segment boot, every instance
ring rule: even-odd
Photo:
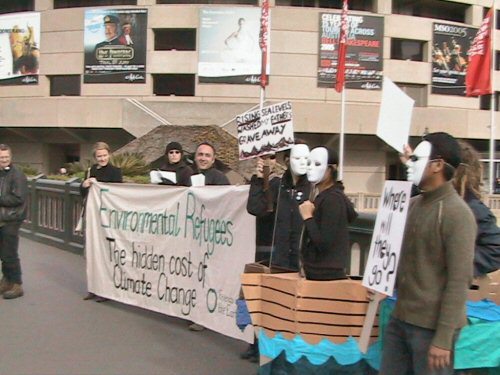
[[[0,294],[2,294],[8,290],[12,287],[12,285],[4,276],[0,281]]]
[[[14,299],[20,297],[24,295],[24,292],[21,284],[12,284],[11,288],[3,293],[3,298],[6,299]]]

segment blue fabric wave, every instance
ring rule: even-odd
[[[471,301],[467,301],[466,305],[468,318],[477,318],[485,321],[494,322],[500,322],[500,306],[496,304],[489,300],[484,300],[475,302]]]
[[[274,338],[269,338],[262,329],[259,332],[259,353],[272,359],[276,358],[284,351],[288,362],[293,363],[297,362],[301,357],[305,357],[311,363],[315,365],[322,365],[332,357],[341,365],[352,365],[364,359],[368,362],[371,367],[378,370],[380,366],[380,346],[378,342],[371,345],[365,355],[359,349],[358,343],[354,338],[350,337],[343,344],[335,344],[326,339],[322,339],[318,344],[309,344],[299,335],[295,336],[292,340],[285,339],[281,333],[277,333]]]

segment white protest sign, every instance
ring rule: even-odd
[[[384,187],[379,206],[369,253],[363,279],[363,285],[368,288],[386,295],[392,295],[395,282],[397,269],[410,200],[412,183],[405,181],[386,181]]]
[[[404,153],[403,146],[408,143],[414,100],[407,95],[388,78],[384,76],[383,85],[382,98],[378,121],[377,131],[376,135],[400,153]]]
[[[262,112],[258,109],[244,113],[236,117],[236,121],[238,134],[239,156],[240,160],[248,159],[263,155],[288,149],[294,144],[293,124],[292,113],[292,107],[290,102],[283,102],[262,108]]]
[[[90,190],[87,203],[86,216],[87,223],[86,240],[88,289],[97,295],[162,313],[190,320],[228,336],[252,342],[253,329],[249,328],[242,332],[236,326],[235,317],[240,288],[240,276],[243,272],[245,264],[253,262],[255,254],[255,218],[246,212],[249,186],[209,186],[201,188],[174,187],[167,189],[157,185],[111,184],[94,183]]]
[[[170,181],[174,184],[178,183],[177,182],[176,177],[176,173],[174,172],[166,171],[152,170],[154,171],[150,171],[150,181],[151,183],[158,184],[163,182],[162,178],[166,179]]]

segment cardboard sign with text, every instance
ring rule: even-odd
[[[379,206],[369,253],[363,279],[363,285],[370,289],[386,295],[392,295],[396,278],[396,274],[397,270],[410,200],[412,183],[405,181],[386,181],[384,187]]]
[[[291,102],[284,102],[262,108],[262,112],[258,109],[244,113],[236,117],[236,121],[238,134],[239,156],[239,160],[244,160],[288,149],[294,144],[292,109]]]
[[[240,288],[240,276],[246,264],[255,260],[255,218],[245,210],[249,186],[168,187],[153,185],[115,184],[94,183],[89,193],[86,212],[86,245],[88,290],[97,295],[162,313],[190,320],[228,336],[252,342],[251,328],[242,333],[235,324],[235,317]]]

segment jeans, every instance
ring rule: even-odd
[[[7,223],[0,227],[0,258],[2,265],[2,273],[4,278],[9,282],[22,285],[20,260],[18,255],[19,235],[19,231],[21,224],[20,222],[10,222],[12,223]]]
[[[451,358],[451,367],[432,371],[428,367],[428,352],[435,334],[435,330],[418,327],[402,321],[393,317],[392,316],[385,330],[384,335],[382,354],[382,361],[379,375],[452,375],[454,371],[453,368],[453,358]],[[459,330],[454,333],[453,342],[453,347],[458,337]]]

